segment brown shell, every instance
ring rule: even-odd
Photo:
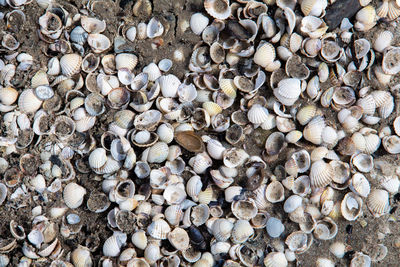
[[[199,153],[203,152],[205,150],[205,146],[200,136],[196,135],[193,131],[180,131],[182,132],[177,132],[175,135],[175,139],[177,143],[190,152]]]

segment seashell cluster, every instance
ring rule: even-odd
[[[370,266],[372,261],[383,261],[389,250],[381,243],[368,254],[353,251],[351,247],[338,239],[344,221],[366,223],[365,218],[396,221],[395,208],[400,185],[400,173],[397,156],[400,152],[399,84],[400,62],[399,31],[392,30],[400,13],[400,1],[385,0],[377,7],[370,1],[360,1],[353,18],[344,18],[338,28],[331,28],[330,13],[336,1],[316,0],[287,1],[204,0],[203,7],[182,20],[160,12],[155,1],[139,0],[132,4],[133,18],[116,19],[121,23],[118,27],[97,10],[118,8],[113,1],[88,1],[78,8],[67,2],[8,0],[0,2],[7,10],[0,13],[7,26],[1,34],[0,81],[0,207],[19,211],[34,203],[29,222],[9,221],[10,236],[0,239],[0,267],[18,262],[18,266],[208,266],[286,266],[300,264],[299,257],[318,242],[330,242],[328,254],[321,255],[312,266],[336,266],[333,257],[340,259],[352,250],[349,266]],[[43,65],[37,56],[26,52],[26,45],[14,29],[27,18],[23,12],[35,1],[41,8],[38,21],[35,25],[42,50],[48,61]],[[153,52],[181,34],[188,34],[200,41],[190,49],[190,54],[179,48],[163,59],[147,58],[138,47],[145,46]],[[92,217],[105,232],[98,233],[90,227]],[[385,17],[389,29],[378,28]],[[186,64],[184,74],[176,70]],[[11,255],[23,255],[17,260]]]

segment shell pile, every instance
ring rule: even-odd
[[[0,75],[0,176],[0,203],[3,208],[19,210],[34,205],[29,214],[31,221],[9,221],[9,233],[3,233],[0,242],[0,266],[227,266],[285,266],[296,264],[298,255],[315,246],[316,240],[334,240],[338,232],[344,232],[337,222],[358,221],[365,226],[364,216],[382,217],[388,222],[396,219],[390,212],[394,204],[393,196],[398,193],[400,169],[394,162],[400,151],[399,81],[400,63],[400,47],[395,44],[396,33],[388,30],[377,31],[373,39],[364,34],[384,21],[392,27],[400,13],[400,1],[385,0],[376,7],[367,0],[360,0],[360,8],[353,18],[344,18],[338,28],[331,30],[323,18],[334,1],[320,0],[285,1],[281,0],[205,0],[203,12],[193,13],[188,21],[180,21],[178,27],[191,31],[201,40],[187,56],[179,49],[164,59],[144,66],[140,61],[141,57],[132,47],[137,40],[152,39],[152,49],[159,48],[170,31],[167,20],[151,14],[152,6],[150,0],[138,0],[133,6],[133,14],[150,13],[149,19],[122,23],[116,34],[108,32],[106,21],[98,18],[93,10],[101,1],[90,1],[81,9],[56,1],[0,0],[5,9],[0,14],[7,26],[1,34]],[[40,13],[36,33],[48,59],[46,66],[37,66],[35,56],[23,51],[13,29],[26,20],[23,8],[29,5],[40,5]],[[329,253],[318,258],[315,266],[330,266],[350,252],[349,266],[367,266],[384,259],[389,250],[382,244],[367,252],[355,251],[345,242],[337,240],[330,245]],[[89,236],[81,242],[75,242],[84,229],[82,210],[103,215],[110,231],[108,236]],[[188,62],[187,73],[172,74],[171,67]],[[19,74],[29,78],[23,87],[16,82]],[[94,191],[84,187],[91,183],[99,185]]]

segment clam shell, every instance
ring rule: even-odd
[[[88,248],[81,246],[80,246],[73,251],[72,250],[71,257],[72,263],[77,267],[84,267],[93,265],[90,252]]]
[[[386,190],[380,189],[375,189],[371,191],[371,192],[368,196],[367,201],[367,205],[369,209],[374,216],[375,217],[379,217],[383,215],[389,211],[389,194]]]
[[[205,0],[204,3],[204,7],[206,11],[208,14],[216,19],[223,20],[228,18],[231,14],[231,10],[229,0]]]
[[[216,219],[212,225],[212,233],[217,241],[222,242],[223,242],[229,239],[231,235],[234,225],[232,222],[226,219]]]
[[[253,228],[247,220],[239,220],[237,221],[236,221],[232,230],[231,237],[232,242],[236,244],[240,244],[246,242],[253,234],[254,236],[254,230]]]
[[[18,101],[18,105],[22,113],[34,113],[40,108],[42,104],[42,100],[36,97],[35,92],[31,89],[26,89],[24,90],[23,90],[19,97]]]
[[[303,135],[306,140],[311,142],[314,144],[318,145],[322,143],[322,133],[326,125],[325,122],[324,118],[321,116],[316,116],[310,121],[304,129],[303,131]]]
[[[371,265],[371,258],[367,255],[365,255],[361,252],[357,252],[352,259],[350,263],[349,267],[370,267]]]
[[[96,18],[86,17],[88,16],[82,16],[80,21],[83,28],[86,32],[93,34],[99,33],[103,32],[106,28],[106,24],[105,20],[102,20],[102,21]]]
[[[264,259],[264,265],[267,267],[284,267],[288,266],[288,262],[283,252],[270,252],[272,253],[268,253]]]
[[[181,250],[186,250],[189,246],[189,240],[190,242],[189,236],[186,231],[181,228],[178,227],[176,228],[168,234],[168,239],[171,244],[178,250],[183,251]]]
[[[89,157],[89,165],[93,168],[97,169],[100,168],[105,165],[106,161],[107,161],[106,150],[103,148],[96,148],[96,149],[92,151]]]
[[[205,147],[203,142],[201,138],[192,131],[180,131],[175,134],[175,139],[177,143],[187,150],[191,152],[202,153],[205,149]]]
[[[231,207],[231,209],[236,218],[240,220],[249,220],[253,218],[257,215],[258,211],[258,209],[256,205],[254,200],[250,199],[246,199],[248,200],[240,200],[232,202]]]
[[[12,105],[18,98],[18,91],[12,87],[3,87],[1,88],[0,89],[0,103],[1,103],[5,105]]]
[[[111,257],[115,257],[119,255],[121,247],[125,245],[126,243],[127,238],[126,234],[125,234],[121,232],[114,232],[114,234],[105,241],[103,245],[103,255],[106,256]]]
[[[290,79],[285,79],[281,80],[278,84],[278,87],[274,89],[274,94],[280,102],[284,105],[290,106],[294,104],[298,98],[301,92],[301,84],[299,79],[293,78],[288,78]]]
[[[194,224],[192,225],[199,226],[205,224],[209,217],[209,208],[208,206],[204,204],[202,204],[192,207],[191,213],[190,218],[191,216],[191,222]]]
[[[84,196],[86,193],[86,189],[83,187],[77,184],[72,182],[72,183],[67,184],[63,192],[63,198],[65,203],[69,208],[73,209],[77,208],[82,204]]]
[[[108,37],[102,34],[98,33],[93,33],[95,34],[89,34],[87,40],[88,43],[92,49],[94,53],[101,53],[107,50],[111,47],[111,42]]]
[[[261,124],[268,120],[268,117],[269,113],[267,109],[259,104],[254,104],[249,110],[247,114],[247,117],[250,122],[254,124]]]
[[[383,71],[387,74],[394,75],[400,72],[400,62],[397,60],[399,56],[400,52],[400,48],[398,47],[393,47],[391,48],[386,50],[383,57],[382,66]]]
[[[60,58],[60,65],[62,73],[66,76],[69,77],[77,73],[81,70],[82,58],[80,55],[76,54],[66,54]]]
[[[349,192],[344,197],[341,203],[341,213],[344,218],[349,221],[353,221],[357,219],[362,213],[362,208],[363,202],[361,198],[362,197],[357,196],[355,193]]]
[[[2,183],[0,183],[0,205],[4,202],[7,196],[7,192],[8,192],[7,186]]]
[[[165,220],[161,219],[157,219],[150,224],[147,229],[147,233],[152,237],[156,239],[162,239],[160,240],[167,239],[168,234],[171,230],[170,226],[168,224]]]
[[[207,26],[209,22],[209,19],[201,13],[196,13],[192,15],[190,19],[190,27],[194,34],[199,35],[200,35]]]
[[[316,188],[320,187],[324,187],[330,183],[332,181],[334,173],[332,166],[322,160],[319,160],[314,162],[311,166],[310,174],[310,178],[312,187]]]
[[[71,41],[79,44],[82,45],[86,42],[88,34],[83,27],[79,26],[76,26],[70,33],[70,39]]]
[[[286,238],[285,243],[291,251],[298,252],[298,253],[305,252],[309,247],[312,243],[313,239],[312,240],[312,235],[308,235],[305,233],[301,231],[297,231],[292,233]]]
[[[284,188],[282,184],[278,181],[273,181],[267,186],[265,192],[265,196],[268,201],[272,203],[275,203],[283,201],[285,197],[284,194]]]
[[[264,68],[270,65],[274,62],[276,56],[275,51],[275,49],[273,45],[269,43],[264,43],[263,45],[259,46],[255,53],[253,58],[254,62]]]
[[[172,98],[177,96],[178,88],[181,83],[180,80],[174,75],[170,74],[165,76],[164,75],[162,76],[158,79],[160,86],[162,95],[165,97],[172,97]]]
[[[121,53],[115,56],[115,68],[118,70],[122,68],[126,68],[130,70],[131,72],[135,68],[138,62],[138,58],[136,55],[129,53]]]
[[[379,34],[373,43],[373,47],[377,52],[381,52],[382,53],[386,48],[390,46],[393,38],[393,33],[389,31],[384,31],[380,33]]]

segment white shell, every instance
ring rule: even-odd
[[[190,27],[194,34],[195,33],[196,35],[200,35],[207,26],[209,22],[209,19],[201,13],[196,13],[192,15],[190,19]]]
[[[126,243],[127,238],[126,234],[125,234],[121,232],[114,232],[114,234],[105,241],[103,245],[103,255],[106,256],[111,257],[115,257],[119,255],[120,253],[121,247],[125,245]]]
[[[143,230],[137,230],[132,236],[131,240],[134,245],[138,248],[142,250],[143,250],[146,248],[148,240],[147,242],[147,239],[146,232]]]
[[[152,237],[156,239],[166,239],[168,234],[171,230],[170,226],[168,224],[165,220],[161,219],[157,219],[150,224],[147,229],[147,233]]]
[[[319,160],[314,162],[311,166],[310,174],[310,178],[312,187],[316,187],[316,188],[320,187],[324,187],[330,183],[332,181],[334,173],[332,166],[322,160]]]
[[[267,222],[266,227],[267,232],[270,237],[275,238],[279,237],[284,231],[285,228],[282,222],[278,219],[274,217],[270,217]]]
[[[121,53],[117,55],[116,54],[115,59],[116,69],[118,70],[122,68],[126,68],[130,70],[131,72],[135,68],[138,62],[138,58],[136,55],[129,53]]]
[[[168,156],[169,148],[168,150],[168,145],[164,142],[158,142],[151,146],[148,154],[147,161],[150,163],[160,163],[166,160]]]
[[[82,204],[84,196],[86,193],[86,189],[83,187],[77,184],[72,182],[72,183],[67,184],[63,192],[63,198],[65,203],[69,208],[73,209],[77,208]]]
[[[38,98],[37,98],[32,89],[27,89],[23,90],[19,97],[18,101],[18,105],[22,113],[33,113],[37,111],[41,106],[42,105],[42,101]]]
[[[259,104],[254,104],[249,110],[247,114],[247,116],[250,122],[254,124],[261,124],[268,120],[268,117],[269,113],[267,109]]]
[[[5,105],[12,105],[18,98],[18,91],[12,87],[3,87],[1,88],[0,89],[0,103],[1,103]]]
[[[293,78],[287,78],[289,79],[285,79],[281,80],[278,84],[278,87],[274,89],[274,94],[280,102],[284,105],[290,106],[294,104],[298,98],[302,90],[301,89],[301,83],[299,79]]]
[[[264,259],[264,265],[267,267],[284,267],[288,266],[288,262],[283,252],[270,252],[272,253],[268,253]]]
[[[376,217],[379,217],[383,215],[389,211],[389,194],[386,190],[380,189],[375,189],[371,191],[371,192],[368,196],[367,201],[367,205],[372,214]]]
[[[205,0],[204,3],[204,7],[208,14],[213,17],[217,19],[223,20],[228,18],[231,14],[231,10],[229,0]]]
[[[236,221],[232,230],[231,237],[232,242],[236,244],[238,244],[246,242],[250,236],[251,237],[254,233],[254,229],[253,228],[247,220],[240,220]]]
[[[149,38],[154,38],[162,35],[164,31],[164,27],[160,21],[154,17],[148,22],[146,30],[147,36]]]
[[[101,53],[105,51],[110,48],[111,44],[111,42],[108,37],[104,35],[99,33],[94,33],[96,34],[89,34],[87,40],[88,43],[92,49],[94,53]]]
[[[174,75],[172,74],[168,74],[170,75],[162,76],[159,78],[159,82],[161,90],[162,95],[165,97],[175,97],[177,96],[178,88],[181,83],[179,79]]]
[[[383,52],[386,48],[390,46],[393,38],[393,33],[389,31],[382,31],[375,40],[373,46],[374,49],[378,52]]]
[[[107,160],[106,151],[104,148],[95,148],[97,149],[93,150],[89,156],[89,163],[90,167],[97,169],[100,168],[105,165]]]
[[[81,68],[82,61],[82,57],[80,55],[76,54],[67,54],[63,56],[62,56],[60,60],[60,65],[62,73],[66,76],[69,77],[79,72]]]
[[[362,213],[362,208],[363,202],[361,198],[362,197],[357,196],[355,193],[349,192],[344,197],[341,203],[341,213],[344,218],[349,221],[353,221],[357,219]]]

